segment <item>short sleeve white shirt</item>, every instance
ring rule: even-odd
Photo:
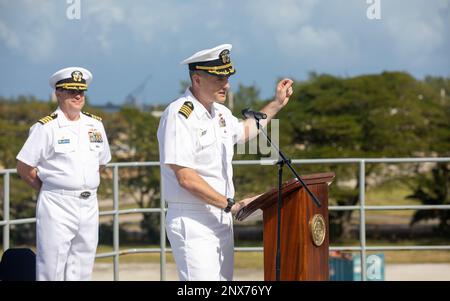
[[[80,190],[85,189],[96,190],[100,183],[99,165],[106,165],[111,159],[111,155],[108,140],[102,122],[98,120],[81,113],[79,120],[75,121],[68,120],[60,109],[55,110],[56,118],[44,124],[38,123],[34,124],[30,129],[29,136],[16,158],[28,165],[37,168],[38,172],[38,176],[43,183],[43,188],[50,187],[53,189]]]
[[[173,171],[167,164],[173,164],[194,169],[214,190],[227,197],[234,197],[234,192],[232,162],[234,151],[234,144],[243,141],[244,131],[243,123],[233,116],[230,110],[221,104],[213,103],[211,115],[206,109],[192,94],[188,88],[183,96],[171,103],[164,112],[161,118],[157,133],[159,144],[163,194],[167,202],[180,203],[198,203],[203,201],[180,186]],[[187,118],[178,112],[186,101],[193,103],[193,110]]]

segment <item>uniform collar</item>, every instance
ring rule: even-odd
[[[215,106],[215,102],[212,103],[212,110],[213,114],[211,115],[203,105],[196,98],[192,93],[189,87],[188,87],[185,92],[185,96],[188,100],[193,102],[194,107],[194,111],[197,117],[200,119],[206,114],[207,117],[212,119],[216,116],[217,108],[217,106]]]
[[[58,114],[57,117],[57,119],[59,127],[71,126],[75,123],[67,119],[63,111],[58,107],[56,111],[54,113]],[[93,123],[91,119],[87,116],[83,114],[80,111],[80,119],[77,121],[80,121],[81,124],[93,125]]]

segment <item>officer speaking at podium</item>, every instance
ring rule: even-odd
[[[158,135],[163,194],[168,204],[166,223],[167,234],[170,242],[177,267],[180,280],[232,280],[234,259],[233,220],[231,216],[254,197],[235,203],[234,196],[232,161],[235,143],[244,143],[258,133],[254,119],[250,118],[241,123],[224,104],[230,85],[228,80],[236,71],[230,57],[232,45],[224,44],[213,48],[202,50],[185,59],[182,63],[188,65],[191,85],[181,97],[169,104],[162,116],[158,130]],[[261,110],[268,118],[261,122],[263,126],[283,107],[287,104],[292,93],[292,79],[282,79],[277,86],[275,99]]]
[[[90,280],[93,268],[98,239],[98,212],[97,189],[100,183],[100,171],[110,161],[111,156],[107,137],[100,117],[81,111],[85,103],[85,92],[92,79],[92,74],[86,69],[79,67],[70,67],[58,71],[50,77],[50,86],[54,89],[58,104],[57,110],[50,115],[42,118],[31,127],[28,138],[17,156],[17,170],[22,179],[39,192],[36,210],[36,241],[36,280]]]

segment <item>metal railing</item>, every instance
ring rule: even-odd
[[[126,254],[143,253],[160,253],[160,280],[166,280],[166,253],[172,250],[166,246],[165,220],[166,204],[162,195],[159,208],[140,208],[119,210],[119,168],[132,167],[159,167],[159,162],[132,162],[128,163],[111,163],[106,166],[112,168],[113,194],[113,210],[99,212],[101,216],[113,215],[113,252],[97,253],[96,258],[113,257],[113,277],[115,281],[119,280],[119,257]],[[329,210],[335,211],[348,210],[359,210],[359,221],[360,225],[359,232],[360,246],[330,246],[329,251],[359,251],[361,256],[361,280],[366,281],[366,251],[417,250],[450,250],[450,245],[406,246],[366,246],[366,211],[381,210],[449,210],[450,205],[415,205],[393,206],[365,206],[365,188],[366,184],[365,171],[366,163],[412,163],[435,162],[450,162],[450,158],[384,158],[380,159],[348,158],[346,159],[306,159],[292,160],[292,164],[359,164],[359,205],[351,206],[329,206]],[[144,248],[120,250],[119,235],[119,216],[124,214],[141,213],[160,213],[160,248]],[[3,226],[3,251],[10,247],[10,226],[35,222],[36,218],[10,219],[10,175],[16,173],[16,169],[6,169],[0,171],[3,178],[3,218],[0,222],[0,226]],[[235,247],[235,252],[263,252],[263,247]],[[256,160],[233,161],[233,165],[259,165],[262,161]]]

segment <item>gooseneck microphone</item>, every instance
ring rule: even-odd
[[[258,119],[256,120],[265,119],[267,118],[267,114],[260,112],[254,111],[248,108],[246,108],[242,110],[242,115],[243,115],[245,119],[249,118]]]

